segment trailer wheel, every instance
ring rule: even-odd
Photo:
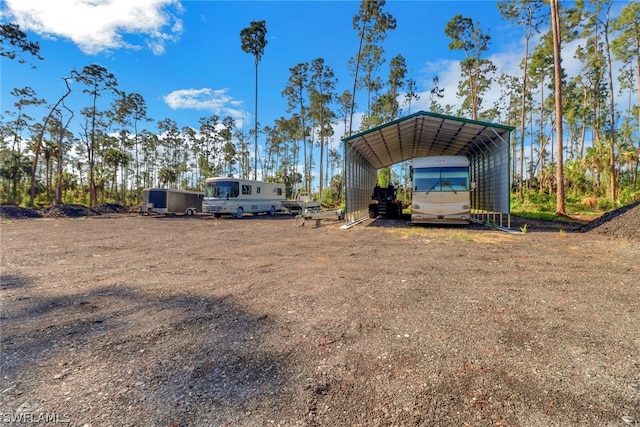
[[[214,217],[216,218],[220,218],[221,216],[221,214],[219,213],[214,213]]]
[[[242,207],[238,207],[236,213],[236,218],[241,219],[243,216],[243,209]]]
[[[192,208],[191,210],[190,208],[186,210],[186,215],[188,216],[192,216],[193,214]]]
[[[272,205],[269,213],[270,216],[275,216],[276,212],[274,205],[273,207]]]

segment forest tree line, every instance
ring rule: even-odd
[[[206,177],[232,175],[285,182],[289,198],[297,190],[311,191],[313,182],[319,182],[318,194],[326,204],[340,205],[343,193],[341,151],[330,142],[403,116],[420,97],[418,87],[401,52],[388,59],[384,49],[385,36],[396,28],[396,19],[385,10],[385,0],[362,0],[352,23],[360,42],[347,66],[354,80],[339,83],[334,71],[322,58],[291,65],[287,86],[281,89],[289,108],[272,124],[260,125],[256,107],[254,127],[246,134],[231,117],[206,116],[199,119],[199,127],[181,126],[173,120],[148,117],[144,96],[121,89],[116,76],[100,65],[91,64],[62,76],[67,90],[57,99],[41,99],[31,87],[12,89],[13,108],[1,114],[0,170],[1,202],[27,205],[116,202],[127,206],[139,204],[143,188],[159,186],[202,191]],[[498,1],[499,12],[508,23],[521,28],[524,42],[519,75],[497,74],[497,67],[489,58],[491,35],[472,17],[455,15],[443,29],[450,40],[449,49],[461,52],[460,73],[457,95],[461,106],[442,105],[443,91],[435,75],[426,91],[431,112],[515,126],[512,136],[512,181],[514,194],[520,202],[539,194],[558,195],[558,211],[562,214],[564,197],[595,199],[603,209],[639,199],[638,179],[640,144],[640,2],[629,1],[617,16],[611,17],[614,0],[562,3],[539,0]],[[1,24],[0,56],[35,67],[47,55],[15,24]],[[266,50],[267,22],[257,20],[239,34],[239,47],[255,58],[257,104],[259,63]],[[578,75],[568,76],[553,62],[561,47],[578,41],[575,57],[582,64]],[[380,170],[381,185],[391,182],[400,189],[407,181],[403,167]],[[81,97],[86,107],[73,112],[65,103],[72,97]],[[500,98],[491,106],[482,101],[498,87]],[[363,111],[364,117],[355,129],[354,112]],[[44,107],[48,113],[43,117],[32,117],[33,111]],[[334,135],[338,123],[346,135]],[[263,137],[262,150],[258,150],[258,134]],[[625,105],[617,105],[616,99],[625,99]]]

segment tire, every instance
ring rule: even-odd
[[[270,217],[271,216],[275,216],[276,215],[276,211],[274,206],[272,206],[269,212]]]
[[[186,210],[186,214],[187,216],[191,216],[194,215],[193,210],[189,208],[189,209]]]
[[[373,219],[378,217],[379,212],[377,204],[372,204],[370,205],[369,206],[369,218]]]
[[[242,207],[238,207],[236,213],[236,217],[237,219],[241,219],[243,216],[243,214],[244,212]]]
[[[221,214],[219,213],[215,213],[212,215],[216,218],[220,218],[221,216]]]

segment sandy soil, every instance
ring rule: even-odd
[[[4,423],[42,425],[54,419],[72,426],[419,426],[625,426],[640,423],[640,209],[638,205],[593,227],[527,222],[527,233],[513,233],[477,226],[460,228],[412,227],[400,220],[369,220],[345,231],[338,220],[305,221],[285,216],[214,219],[209,216],[165,218],[120,214],[12,220],[6,207],[0,227],[2,276],[0,291],[1,313],[0,400]]]

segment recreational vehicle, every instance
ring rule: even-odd
[[[471,206],[470,191],[474,185],[469,180],[469,160],[464,156],[432,156],[413,159],[411,168],[412,192],[412,200],[411,223],[433,223],[466,224],[470,223],[470,210]]]
[[[182,213],[190,216],[195,215],[202,210],[202,206],[203,194],[198,192],[158,188],[143,189],[143,195],[142,212],[147,214],[151,213],[166,214],[175,214]]]
[[[203,212],[211,213],[216,217],[223,215],[233,215],[241,219],[244,213],[267,213],[273,216],[283,208],[281,202],[285,200],[285,184],[223,177],[207,178],[203,203]]]

